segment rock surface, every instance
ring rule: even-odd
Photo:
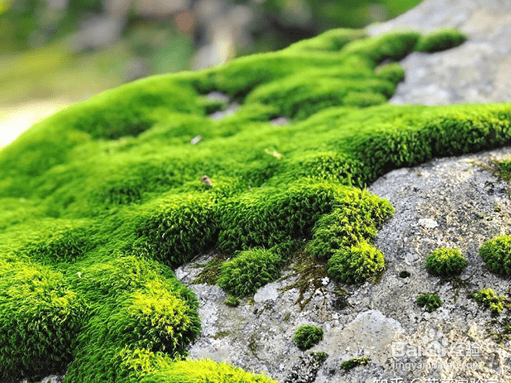
[[[468,41],[456,48],[432,54],[414,52],[401,62],[406,72],[405,81],[399,85],[390,103],[401,104],[424,104],[428,105],[462,103],[504,102],[511,100],[511,90],[508,85],[511,79],[511,2],[496,0],[426,0],[412,10],[392,20],[382,24],[369,26],[367,30],[370,35],[376,35],[396,28],[410,28],[422,30],[430,30],[441,27],[457,27],[468,35]]]
[[[325,280],[324,286],[313,292],[311,301],[301,311],[297,301],[300,295],[296,288],[287,289],[297,278],[288,270],[282,279],[260,289],[251,301],[244,300],[235,308],[224,305],[226,295],[218,286],[190,285],[199,298],[203,334],[189,349],[190,357],[223,360],[248,370],[266,373],[281,382],[371,382],[386,380],[394,382],[460,381],[505,382],[511,375],[510,341],[500,343],[488,335],[487,329],[493,318],[467,295],[481,288],[493,288],[500,296],[509,291],[509,282],[490,273],[478,255],[479,246],[491,237],[509,232],[511,205],[508,195],[508,186],[478,164],[511,155],[511,147],[498,150],[455,158],[438,159],[416,167],[396,170],[377,180],[368,190],[389,199],[397,210],[377,235],[376,246],[383,251],[387,261],[387,270],[379,283],[348,287],[342,291],[331,281]],[[402,25],[429,30],[441,26],[457,26],[469,34],[469,41],[456,49],[428,55],[414,53],[403,61],[407,76],[391,101],[397,103],[446,104],[460,102],[507,101],[511,95],[507,87],[510,61],[506,56],[511,49],[511,5],[501,2],[426,0],[420,6],[393,21],[367,29],[374,34]],[[457,247],[470,262],[456,283],[429,276],[424,269],[426,255],[440,247]],[[324,328],[324,339],[311,350],[327,352],[328,357],[319,370],[292,341],[294,331],[303,324],[313,324]],[[430,314],[414,302],[421,292],[437,292],[445,304]],[[370,357],[370,364],[346,371],[340,367],[341,363],[355,357]],[[191,264],[177,270],[177,277],[189,284],[200,271]],[[408,278],[399,277],[402,270],[411,273]],[[490,330],[499,330],[498,324],[493,324]],[[196,262],[205,263],[210,255]]]

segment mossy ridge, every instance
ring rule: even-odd
[[[77,296],[75,309],[86,311],[65,335],[53,337],[53,343],[77,333],[78,343],[53,366],[43,365],[41,371],[19,370],[27,378],[68,368],[67,382],[103,381],[127,362],[127,367],[117,381],[135,381],[143,376],[134,373],[139,364],[154,363],[162,372],[172,356],[182,353],[183,346],[199,332],[197,326],[175,327],[183,339],[173,347],[149,337],[143,319],[132,320],[129,303],[137,296],[174,296],[175,307],[188,307],[188,311],[165,309],[152,302],[147,312],[165,321],[196,318],[197,301],[191,292],[178,283],[170,269],[215,246],[227,251],[246,250],[254,246],[273,247],[292,240],[310,239],[320,218],[342,206],[343,197],[362,195],[359,189],[386,171],[441,156],[499,146],[509,142],[509,105],[461,106],[442,108],[379,106],[365,107],[390,97],[402,76],[376,73],[375,68],[385,60],[398,60],[413,50],[420,34],[413,32],[394,33],[375,38],[364,38],[360,31],[337,30],[315,39],[315,43],[298,45],[286,51],[242,58],[222,67],[196,73],[187,72],[141,80],[101,94],[81,104],[74,105],[35,125],[15,142],[0,151],[0,204],[14,206],[10,210],[0,209],[1,232],[0,265],[19,272],[32,267],[38,270],[41,259],[48,259],[47,269],[57,274],[68,297]],[[203,95],[211,90],[221,90],[243,104],[235,114],[220,121],[209,120]],[[80,221],[86,228],[86,234],[70,235],[68,240],[49,242],[32,252],[30,246],[45,238],[46,229]],[[114,316],[126,328],[134,326],[138,329],[122,342],[110,341],[105,327]],[[376,228],[390,213],[380,198],[368,202],[376,214],[367,221],[367,212],[360,210],[361,220]],[[285,84],[287,95],[299,88],[309,92],[302,97],[289,97],[289,102],[273,104],[278,83]],[[263,212],[269,198],[294,217],[270,217]],[[8,325],[17,314],[10,297],[0,307]],[[269,119],[286,113],[292,124],[278,128],[268,123]],[[244,232],[236,220],[245,214],[256,219],[250,224],[254,232]],[[34,307],[30,294],[21,293],[18,306]],[[355,238],[374,236],[374,229],[354,229]],[[10,363],[35,363],[29,351],[22,360],[8,357]],[[199,180],[206,173],[215,185],[208,189]],[[51,342],[37,351],[44,355],[53,355]],[[77,239],[85,241],[78,254],[70,243]],[[204,140],[192,146],[190,140],[200,133]],[[56,288],[49,284],[43,291],[49,297]],[[286,257],[291,250],[273,250],[281,257]],[[12,379],[11,372],[2,371],[1,380]],[[60,254],[69,255],[59,260],[45,254]],[[8,279],[6,291],[18,282]],[[124,342],[140,345],[139,350]],[[58,333],[66,328],[61,322]],[[100,348],[93,344],[104,340]],[[314,84],[323,85],[317,92]]]

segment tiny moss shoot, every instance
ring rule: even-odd
[[[358,366],[370,364],[370,358],[366,357],[359,357],[357,358],[353,358],[346,361],[342,363],[340,367],[346,371],[348,371]]]
[[[423,293],[419,295],[416,302],[419,307],[423,307],[430,313],[434,311],[443,305],[443,303],[441,299],[438,295],[437,293],[431,293],[427,292],[429,293]]]

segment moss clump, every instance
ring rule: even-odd
[[[446,248],[442,248],[432,252],[426,259],[425,267],[431,275],[447,277],[459,275],[468,264],[468,262],[462,255],[458,249]]]
[[[397,84],[404,80],[405,74],[404,68],[398,63],[392,63],[383,65],[375,69],[376,75],[380,78],[385,79],[395,84]]]
[[[425,307],[426,311],[431,312],[435,311],[435,310],[443,305],[443,303],[441,299],[438,295],[437,293],[423,293],[418,296],[418,297],[416,302],[419,307]]]
[[[461,32],[457,29],[453,28],[445,28],[447,29],[438,30],[429,34],[422,36],[417,43],[415,50],[421,52],[435,52],[444,50],[452,48],[462,44],[467,40],[467,36]]]
[[[275,280],[281,275],[281,265],[282,261],[279,256],[263,249],[253,249],[241,252],[233,259],[224,263],[221,267],[221,272],[218,281],[218,285],[231,294],[238,297],[244,297],[254,293],[259,288],[270,282]]]
[[[503,296],[497,296],[492,289],[482,289],[474,293],[471,293],[470,296],[480,304],[491,311],[492,315],[498,315],[502,312],[504,308],[510,308],[510,301]]]
[[[481,247],[479,251],[479,254],[484,261],[489,270],[497,274],[508,277],[511,276],[511,236],[499,236],[485,242]]]
[[[323,330],[319,327],[311,325],[305,325],[299,327],[296,331],[294,335],[293,339],[298,348],[303,351],[309,349],[320,342],[323,338]]]
[[[230,307],[235,307],[239,306],[240,302],[240,300],[236,297],[232,296],[228,296],[224,302],[224,304]]]
[[[367,280],[376,278],[384,269],[384,259],[383,254],[372,245],[366,242],[362,242],[349,248],[339,250],[328,260],[328,273],[337,281],[350,284],[363,282]]]
[[[142,383],[177,383],[181,382],[198,383],[221,383],[225,382],[240,383],[275,383],[277,382],[263,375],[254,375],[243,370],[229,365],[225,363],[218,363],[211,360],[203,359],[205,360],[189,360],[179,361],[159,370],[159,371],[147,374],[144,378],[139,381]]]
[[[322,218],[318,220],[313,230],[313,239],[308,244],[307,249],[313,257],[323,260],[328,260],[342,249],[346,249],[363,241],[368,241],[374,238],[378,229],[393,214],[394,209],[390,203],[364,191],[359,194],[352,194],[348,195],[340,202],[339,206],[329,214],[325,214]]]
[[[341,363],[341,368],[345,370],[346,371],[348,371],[356,367],[361,365],[365,365],[369,364],[370,360],[370,358],[366,357],[361,357],[357,358],[353,358]]]
[[[0,261],[0,381],[5,382],[17,382],[26,376],[43,377],[53,373],[64,372],[66,366],[73,358],[73,350],[77,343],[77,337],[87,316],[87,311],[82,297],[67,287],[63,275],[43,266],[20,263],[16,265],[6,264]]]

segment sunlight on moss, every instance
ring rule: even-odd
[[[164,382],[196,370],[218,381],[232,373],[244,381],[271,381],[216,362],[181,361],[187,345],[201,333],[195,294],[176,279],[172,270],[199,255],[215,251],[230,261],[210,265],[211,278],[235,295],[248,296],[265,283],[275,280],[296,255],[314,260],[312,274],[326,276],[325,262],[336,269],[331,272],[345,282],[366,280],[383,269],[383,257],[371,245],[377,231],[394,211],[389,202],[362,189],[387,171],[405,166],[412,166],[439,156],[455,155],[507,145],[511,139],[510,104],[440,107],[386,105],[404,75],[401,67],[391,63],[411,53],[422,36],[416,32],[397,32],[370,39],[361,31],[339,29],[297,44],[279,52],[247,56],[213,69],[146,78],[100,94],[63,110],[32,127],[0,152],[0,272],[11,276],[0,280],[0,346],[0,380],[9,382],[67,370],[65,382],[133,381]],[[241,106],[232,114],[216,120],[207,115],[217,108],[203,100],[210,91],[219,91]],[[346,249],[358,254],[363,267],[353,271],[357,278],[347,276]],[[34,345],[18,342],[36,326],[48,326]],[[289,123],[277,127],[269,121],[284,116]],[[10,329],[16,329],[14,338],[7,340]]]

